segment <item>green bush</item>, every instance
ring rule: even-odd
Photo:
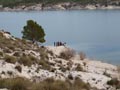
[[[6,62],[15,64],[17,61],[16,57],[8,55],[4,55],[6,56],[4,58]]]

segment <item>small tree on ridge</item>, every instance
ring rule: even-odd
[[[34,42],[38,42],[43,43],[45,42],[44,36],[45,38],[45,33],[43,28],[38,24],[34,21],[32,20],[28,20],[27,23],[27,25],[23,27],[23,29],[22,34],[23,34],[22,38],[30,40],[34,43]]]

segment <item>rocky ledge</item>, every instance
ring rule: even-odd
[[[64,80],[68,79],[72,81],[74,81],[74,80],[76,77],[81,79],[84,82],[88,84],[93,88],[97,88],[95,89],[83,89],[86,90],[116,90],[120,84],[119,80],[120,80],[119,68],[117,66],[106,63],[100,61],[96,61],[89,59],[85,58],[81,58],[81,55],[80,55],[70,48],[65,46],[55,46],[57,47],[51,46],[39,46],[34,44],[29,41],[13,37],[9,32],[0,31],[0,78],[9,78],[22,77],[26,78],[35,82],[39,82],[44,80],[48,78],[53,78],[56,80]],[[118,84],[116,87],[113,82],[113,85],[111,85],[111,84],[112,80],[117,80]]]

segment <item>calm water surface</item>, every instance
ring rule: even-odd
[[[21,32],[23,27],[26,23],[26,20],[32,19],[38,22],[45,30],[46,34],[46,38],[47,42],[44,44],[49,45],[53,45],[53,42],[56,41],[60,41],[67,42],[67,45],[73,48],[78,51],[82,51],[86,53],[88,57],[95,59],[101,60],[107,62],[114,64],[120,64],[120,10],[81,10],[79,11],[55,11],[27,12],[0,12],[0,28],[3,29],[4,29],[10,32],[15,36],[17,37],[21,37],[22,36]]]

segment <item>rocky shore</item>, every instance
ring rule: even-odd
[[[40,3],[38,4],[27,6],[23,5],[21,6],[17,6],[12,8],[8,7],[2,7],[4,6],[0,5],[0,11],[40,11],[44,10],[42,11],[47,10],[88,10],[86,9],[90,10],[99,9],[104,9],[102,10],[106,9],[110,10],[108,9],[120,9],[120,6],[112,5],[106,5],[108,6],[103,5],[95,4],[97,5],[93,5],[87,4],[89,5],[83,5],[76,3],[72,3],[66,2],[68,3],[62,3],[51,5],[44,5]]]

